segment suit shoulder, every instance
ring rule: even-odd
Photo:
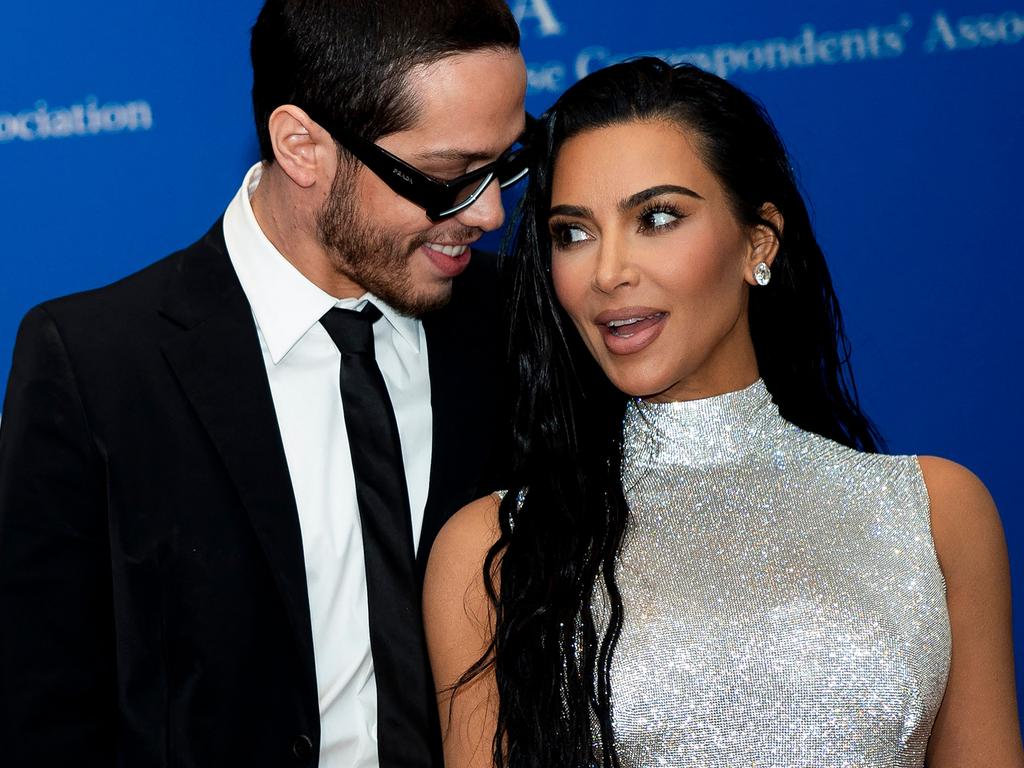
[[[95,333],[103,329],[116,333],[121,329],[129,327],[132,318],[151,313],[157,309],[168,281],[181,270],[185,261],[196,252],[210,247],[211,237],[217,228],[217,224],[202,239],[107,285],[43,301],[37,308],[53,318],[60,328],[84,327]]]
[[[58,318],[69,318],[76,317],[83,313],[94,315],[104,309],[144,302],[164,283],[169,272],[173,270],[173,263],[180,252],[176,252],[144,267],[136,272],[121,278],[107,285],[74,293],[44,301],[37,308]]]

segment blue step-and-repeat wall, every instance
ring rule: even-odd
[[[740,84],[765,102],[791,150],[843,303],[862,400],[895,452],[938,454],[968,465],[987,483],[1001,510],[1009,544],[1016,596],[1018,675],[1024,665],[1024,487],[1022,480],[1022,314],[1024,194],[1024,6],[1020,0],[867,0],[857,3],[643,0],[513,0],[529,68],[528,109],[538,113],[579,76],[640,52],[698,64]],[[27,309],[45,298],[104,284],[196,239],[219,216],[256,154],[249,104],[248,31],[261,2],[118,0],[100,3],[42,0],[5,6],[0,32],[0,388],[6,383],[17,322]]]

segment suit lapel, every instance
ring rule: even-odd
[[[499,394],[495,366],[499,352],[497,334],[497,302],[493,256],[476,253],[468,271],[456,280],[452,300],[448,306],[423,318],[427,342],[432,412],[432,447],[429,490],[417,555],[421,575],[425,568],[430,548],[437,533],[454,512],[480,495],[495,490],[487,484],[494,479],[483,475],[495,456]]]
[[[181,254],[179,268],[164,297],[161,313],[182,327],[182,333],[164,345],[164,354],[217,450],[248,513],[283,598],[312,691],[316,691],[312,639],[303,551],[297,510],[268,380],[251,310],[227,256],[220,221],[201,242]]]
[[[421,574],[425,569],[430,546],[437,533],[449,515],[455,511],[451,507],[460,496],[460,483],[466,482],[466,473],[458,473],[458,461],[456,437],[461,431],[457,422],[460,418],[459,395],[462,387],[458,386],[460,360],[446,316],[439,314],[425,319],[424,326],[427,342],[432,414],[432,438],[429,489],[417,554],[417,561]]]

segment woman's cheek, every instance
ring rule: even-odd
[[[575,263],[570,262],[555,255],[552,259],[552,281],[557,299],[564,310],[575,320],[582,301],[582,296],[585,291],[585,276],[579,262]]]

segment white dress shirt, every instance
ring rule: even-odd
[[[353,471],[339,387],[340,353],[319,320],[332,306],[358,310],[370,299],[384,315],[374,325],[375,354],[394,408],[399,431],[411,509],[413,543],[418,542],[429,485],[432,419],[425,333],[420,320],[401,315],[371,294],[340,300],[322,291],[287,261],[262,232],[249,200],[260,180],[262,165],[253,165],[224,215],[223,228],[229,256],[253,311],[298,510],[308,590],[321,721],[320,768],[369,768],[378,766],[376,690],[370,644],[364,555]]]

